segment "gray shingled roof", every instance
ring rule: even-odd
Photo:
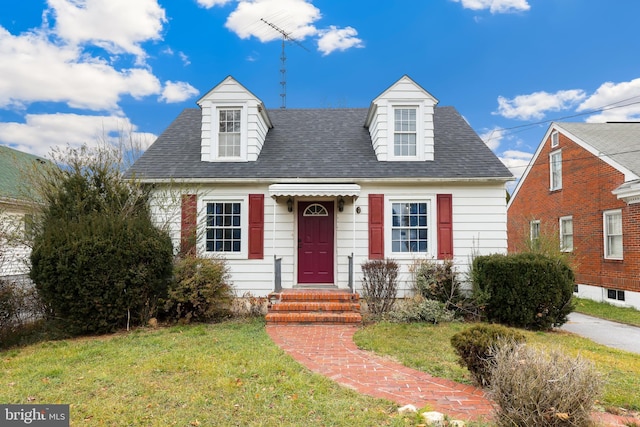
[[[600,152],[634,173],[640,176],[640,123],[584,123],[563,122],[554,124],[559,128],[571,133]]]
[[[340,179],[346,181],[365,178],[390,178],[473,179],[482,178],[507,180],[512,178],[512,174],[483,142],[453,107],[436,107],[434,116],[435,150],[435,161],[415,162],[377,162],[368,131],[364,126],[368,109],[300,109],[270,110],[269,115],[273,124],[267,135],[262,151],[256,162],[201,162],[201,111],[197,109],[185,109],[148,149],[132,167],[129,172],[144,180],[169,179],[240,179],[245,178],[268,179]]]

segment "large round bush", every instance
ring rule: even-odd
[[[574,274],[570,267],[561,259],[540,254],[528,253],[482,256],[474,258],[472,272],[476,287],[490,297],[486,306],[486,316],[489,321],[536,330],[544,330],[566,323],[568,314],[573,310],[572,298],[574,285]]]
[[[72,220],[49,218],[35,240],[31,258],[32,265],[31,276],[43,301],[48,306],[49,314],[70,334],[101,333],[110,332],[129,325],[143,324],[151,317],[155,315],[157,300],[165,295],[172,270],[172,245],[168,234],[154,227],[146,214],[125,216],[94,213],[77,216]]]

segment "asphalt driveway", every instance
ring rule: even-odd
[[[560,329],[588,338],[597,343],[619,349],[640,354],[640,328],[605,320],[575,312],[568,315],[568,322],[561,327]]]

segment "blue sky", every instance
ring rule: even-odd
[[[640,33],[637,29],[640,4],[638,0],[410,0],[400,1],[341,0],[32,0],[4,3],[0,7],[0,144],[44,156],[55,146],[76,146],[125,137],[148,146],[184,108],[196,107],[195,101],[227,76],[232,75],[272,109],[281,108],[281,35],[260,19],[268,21],[292,36],[298,43],[286,43],[286,108],[323,108],[368,107],[373,98],[406,73],[439,100],[441,105],[453,105],[517,177],[521,174],[551,121],[640,121]]]

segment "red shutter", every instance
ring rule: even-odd
[[[437,232],[438,254],[438,259],[448,259],[453,257],[453,234],[452,230],[453,226],[452,217],[452,194],[437,194]]]
[[[191,194],[184,194],[181,199],[181,232],[180,251],[182,255],[195,255],[196,243],[197,217],[197,195]]]
[[[264,194],[249,194],[249,205],[248,226],[249,230],[248,239],[248,259],[264,259]]]
[[[369,194],[369,259],[384,259],[384,195],[380,194]]]

